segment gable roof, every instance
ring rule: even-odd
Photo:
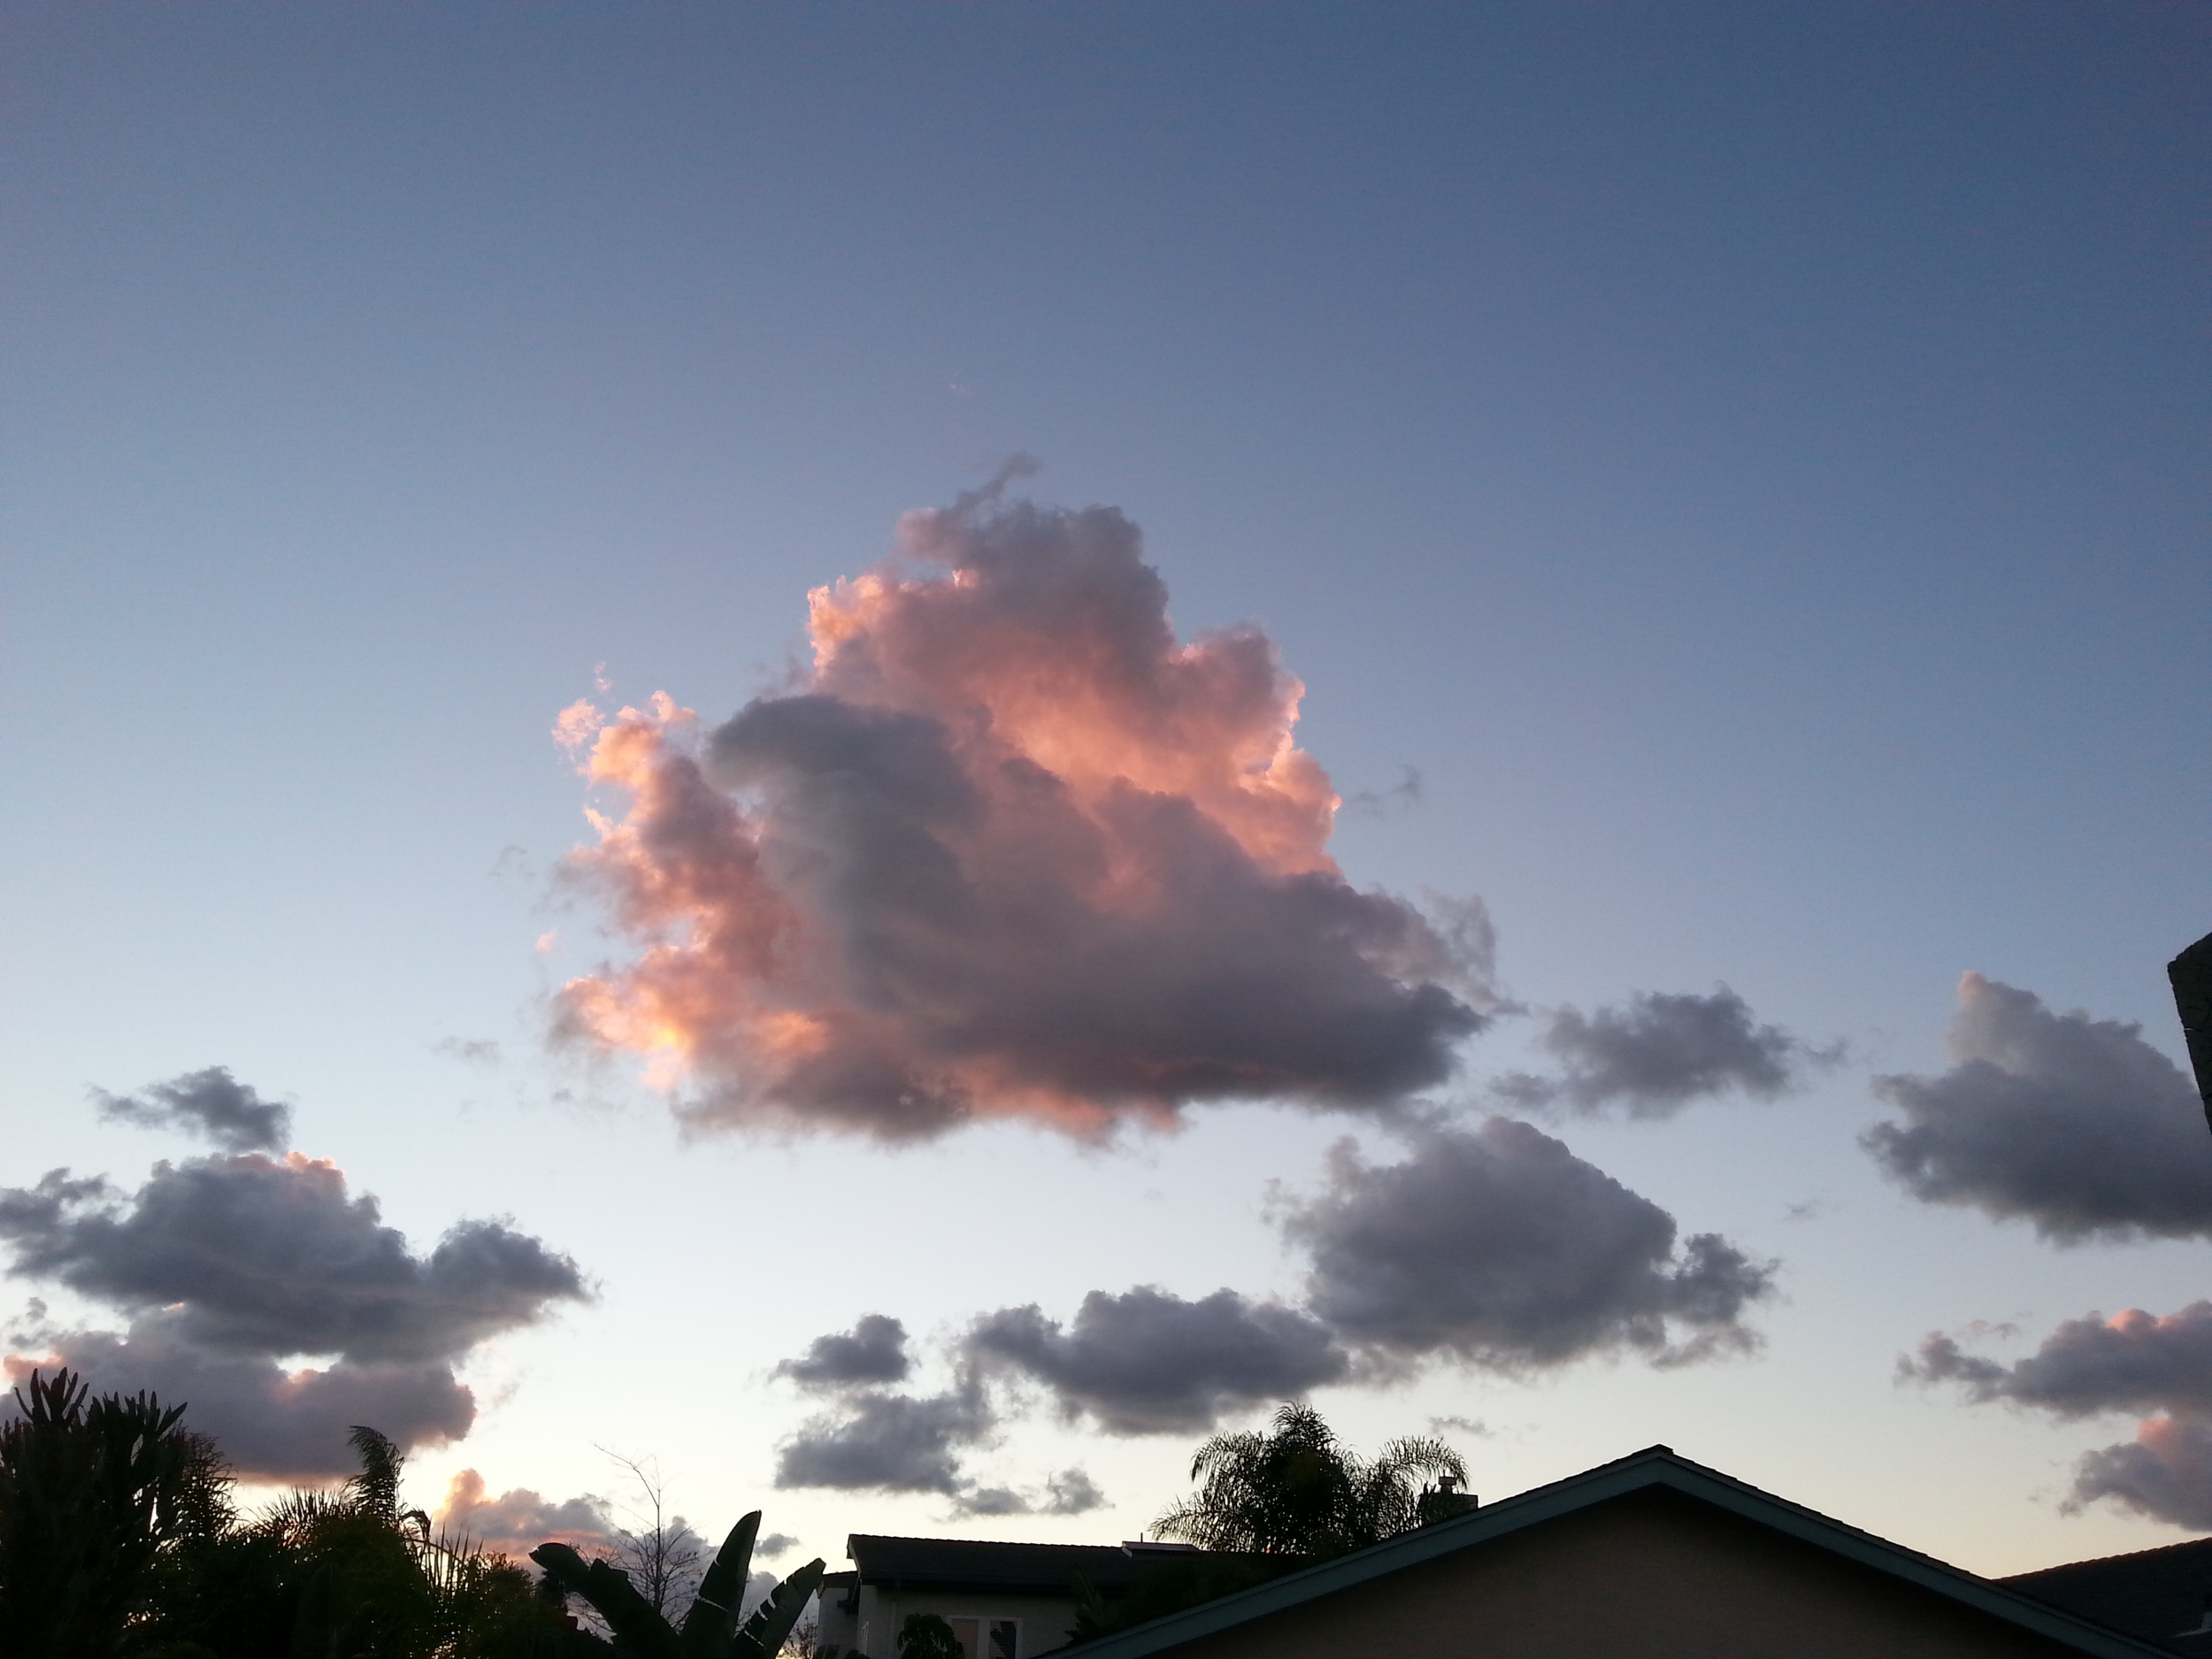
[[[1656,1447],[1236,1594],[1081,1645],[1081,1659],[1137,1659],[1618,1498],[1658,1487],[1678,1493],[2100,1659],[2170,1659],[2171,1648],[2154,1647],[1813,1511]]]
[[[2199,1539],[2150,1549],[2067,1563],[1998,1580],[2008,1588],[2181,1653],[2212,1653],[2212,1633],[2196,1629],[2212,1602],[2212,1539]]]

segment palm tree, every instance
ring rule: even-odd
[[[1292,1402],[1276,1410],[1271,1431],[1217,1434],[1202,1444],[1193,1457],[1191,1479],[1203,1481],[1198,1492],[1170,1507],[1152,1525],[1154,1535],[1192,1542],[1205,1549],[1325,1557],[1357,1549],[1408,1531],[1454,1506],[1437,1502],[1465,1484],[1466,1471],[1459,1455],[1438,1440],[1415,1437],[1393,1440],[1371,1462],[1343,1446],[1316,1409]]]
[[[178,1540],[157,1563],[157,1584],[131,1653],[236,1659],[277,1652],[428,1659],[548,1659],[608,1651],[576,1630],[518,1566],[462,1537],[436,1535],[422,1510],[403,1508],[400,1489],[405,1458],[393,1440],[373,1428],[357,1425],[349,1436],[361,1471],[337,1490],[297,1490],[257,1516],[239,1517],[225,1508],[219,1525]]]

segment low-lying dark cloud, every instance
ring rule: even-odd
[[[1432,1434],[1456,1433],[1479,1439],[1493,1438],[1497,1432],[1482,1420],[1457,1415],[1431,1417],[1428,1425]]]
[[[2001,1402],[2069,1421],[2117,1413],[2139,1417],[2135,1440],[2093,1450],[2078,1462],[2070,1507],[2107,1499],[2155,1519],[2200,1531],[2212,1531],[2212,1302],[2198,1301],[2165,1317],[2131,1309],[2108,1320],[2097,1315],[2062,1323],[2032,1356],[2008,1365],[1969,1352],[1952,1336],[1932,1333],[1916,1354],[1899,1362],[1901,1379],[1956,1385],[1975,1403]]]
[[[935,1494],[950,1499],[954,1512],[971,1516],[1074,1515],[1102,1506],[1105,1500],[1086,1471],[1071,1468],[1049,1476],[1040,1491],[984,1484],[965,1467],[965,1455],[996,1440],[1004,1412],[993,1395],[972,1340],[955,1347],[955,1384],[939,1394],[897,1391],[885,1385],[907,1379],[914,1368],[902,1325],[883,1315],[868,1315],[849,1331],[817,1337],[803,1356],[779,1365],[775,1373],[812,1394],[833,1395],[836,1404],[811,1418],[778,1448],[777,1486]]]
[[[1004,1517],[1030,1515],[1070,1516],[1084,1514],[1105,1506],[1108,1500],[1085,1471],[1072,1467],[1048,1477],[1041,1491],[1022,1491],[1002,1486],[978,1487],[956,1496],[953,1508],[957,1514],[973,1517]]]
[[[1055,1515],[1079,1515],[1103,1507],[1109,1500],[1087,1472],[1079,1468],[1071,1468],[1048,1479],[1043,1502],[1038,1506],[1038,1512]]]
[[[1067,1471],[1039,1494],[979,1482],[963,1461],[1040,1394],[1066,1419],[1086,1419],[1112,1435],[1202,1432],[1255,1407],[1337,1383],[1390,1383],[1433,1361],[1524,1375],[1601,1354],[1632,1353],[1660,1366],[1696,1363],[1755,1347],[1747,1313],[1770,1291],[1772,1269],[1710,1233],[1678,1240],[1674,1218],[1527,1124],[1495,1117],[1470,1131],[1438,1122],[1413,1126],[1405,1158],[1379,1166],[1340,1144],[1318,1193],[1276,1200],[1285,1235],[1310,1258],[1303,1305],[1254,1298],[1227,1288],[1192,1300],[1156,1286],[1087,1294],[1070,1319],[1030,1304],[980,1314],[945,1348],[956,1383],[943,1394],[895,1393],[879,1384],[905,1379],[912,1363],[902,1326],[879,1313],[816,1341],[777,1373],[840,1402],[809,1422],[780,1450],[778,1485],[941,1493],[967,1514],[1078,1513],[1095,1501],[1087,1478]]]
[[[1937,1076],[1894,1075],[1875,1079],[1874,1093],[1901,1116],[1870,1129],[1863,1142],[1886,1174],[1924,1201],[1971,1206],[1997,1219],[2027,1219],[2045,1239],[2062,1244],[2154,1237],[2212,1237],[2212,1142],[2193,1085],[2169,1058],[2144,1041],[2136,1024],[2093,1018],[2085,1012],[2055,1013],[2031,993],[1970,973],[1963,977],[1948,1040],[1952,1067]]]
[[[147,1087],[135,1095],[118,1095],[96,1088],[90,1093],[103,1118],[147,1127],[178,1129],[198,1135],[225,1152],[282,1151],[290,1144],[291,1109],[286,1104],[264,1099],[253,1088],[234,1079],[226,1066],[212,1066]]]
[[[830,1333],[816,1338],[803,1356],[781,1363],[774,1373],[810,1388],[828,1388],[903,1382],[910,1374],[913,1364],[907,1348],[907,1334],[901,1320],[872,1313],[859,1319],[851,1332]]]
[[[699,1125],[833,1127],[902,1139],[936,1133],[982,1116],[1018,1116],[1086,1134],[1210,1100],[1289,1100],[1331,1107],[1386,1108],[1447,1079],[1489,999],[1485,966],[1455,949],[1455,933],[1400,898],[1350,886],[1326,849],[1338,796],[1293,737],[1302,689],[1256,627],[1178,640],[1135,526],[1110,507],[1065,512],[998,499],[995,488],[904,520],[902,559],[810,596],[815,666],[801,689],[755,701],[707,736],[667,697],[610,716],[580,703],[555,727],[594,782],[627,796],[622,815],[595,817],[601,840],[570,860],[569,877],[601,893],[637,954],[564,988],[556,1028],[569,1041],[644,1055]]]
[[[41,1356],[11,1356],[4,1363],[11,1380],[19,1386],[34,1369],[65,1365],[81,1374],[96,1393],[152,1391],[165,1403],[188,1405],[187,1426],[213,1437],[232,1465],[250,1479],[315,1480],[356,1472],[358,1464],[346,1438],[349,1425],[372,1424],[405,1448],[448,1442],[465,1436],[477,1415],[474,1397],[446,1362],[365,1363],[342,1358],[323,1366],[288,1371],[271,1356],[211,1351],[186,1337],[176,1315],[157,1312],[134,1321],[125,1332],[75,1331],[53,1335]]]
[[[1308,1315],[1278,1304],[1253,1302],[1227,1288],[1192,1302],[1150,1286],[1117,1294],[1091,1291],[1066,1326],[1033,1305],[1002,1310],[978,1318],[963,1340],[964,1353],[980,1366],[1042,1384],[1068,1417],[1087,1413],[1111,1433],[1135,1434],[1203,1431],[1230,1412],[1303,1394],[1313,1387],[1343,1379],[1351,1366],[1328,1327]]]
[[[179,1338],[222,1353],[340,1354],[357,1361],[410,1363],[452,1358],[488,1337],[538,1320],[556,1301],[582,1301],[588,1294],[575,1263],[497,1221],[458,1223],[426,1256],[415,1255],[399,1232],[383,1225],[373,1195],[349,1196],[344,1175],[328,1161],[249,1153],[162,1164],[127,1198],[104,1182],[52,1171],[35,1187],[0,1189],[0,1236],[12,1248],[14,1274],[54,1280],[129,1311],[177,1304]]]
[[[1471,1131],[1438,1125],[1418,1133],[1404,1162],[1374,1166],[1347,1142],[1333,1152],[1325,1188],[1285,1205],[1284,1232],[1310,1255],[1307,1309],[1346,1342],[1404,1363],[1439,1356],[1512,1373],[1560,1365],[1592,1354],[1629,1349],[1663,1365],[1693,1362],[1755,1344],[1743,1314],[1770,1290],[1771,1265],[1755,1262],[1716,1234],[1696,1233],[1678,1244],[1674,1218],[1529,1125],[1494,1116]]]
[[[589,1297],[576,1263],[500,1220],[463,1220],[425,1254],[383,1222],[374,1196],[349,1193],[344,1174],[327,1160],[246,1151],[157,1164],[135,1192],[58,1169],[30,1187],[0,1188],[0,1233],[12,1275],[56,1281],[113,1308],[128,1322],[124,1331],[41,1329],[20,1339],[46,1351],[8,1358],[16,1376],[37,1365],[69,1364],[102,1390],[150,1390],[188,1409],[188,1424],[216,1437],[240,1472],[262,1479],[315,1478],[349,1471],[349,1425],[371,1424],[404,1448],[458,1439],[469,1431],[477,1406],[454,1368],[486,1339],[541,1321],[560,1303]],[[276,1133],[253,1092],[213,1069],[141,1092],[147,1098],[220,1136]],[[313,1366],[285,1369],[298,1356],[327,1356]]]
[[[994,1439],[998,1419],[984,1393],[972,1385],[933,1395],[884,1393],[861,1394],[810,1419],[778,1449],[776,1486],[933,1493],[957,1497],[975,1488],[961,1464],[961,1453]]]
[[[1771,1101],[1797,1086],[1807,1065],[1832,1060],[1832,1051],[1813,1049],[1779,1026],[1757,1024],[1743,999],[1724,985],[1712,995],[1637,993],[1624,1008],[1601,1008],[1586,1016],[1570,1007],[1554,1014],[1540,1041],[1562,1064],[1558,1077],[1511,1073],[1492,1086],[1500,1095],[1525,1109],[1559,1108],[1586,1115],[1617,1109],[1636,1118],[1668,1118],[1698,1099],[1732,1094]]]

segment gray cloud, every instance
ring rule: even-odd
[[[34,1188],[0,1189],[0,1233],[14,1248],[13,1273],[52,1279],[129,1310],[179,1304],[178,1336],[219,1352],[269,1355],[342,1353],[352,1361],[410,1363],[452,1358],[488,1336],[539,1320],[553,1302],[588,1296],[574,1262],[496,1221],[461,1222],[426,1257],[414,1255],[398,1231],[383,1225],[373,1196],[349,1197],[344,1175],[329,1162],[250,1153],[161,1164],[127,1201],[105,1183],[53,1171]]]
[[[1541,1043],[1562,1062],[1559,1077],[1512,1073],[1492,1085],[1499,1094],[1525,1109],[1559,1107],[1586,1114],[1619,1107],[1635,1118],[1670,1117],[1697,1099],[1732,1093],[1770,1101],[1797,1085],[1804,1064],[1828,1060],[1778,1026],[1756,1025],[1747,1003],[1724,985],[1712,995],[1639,993],[1622,1009],[1604,1008],[1586,1016],[1570,1007],[1554,1014]]]
[[[1716,1234],[1693,1234],[1678,1248],[1673,1217],[1527,1124],[1494,1116],[1471,1132],[1436,1125],[1419,1133],[1404,1163],[1371,1166],[1346,1142],[1333,1151],[1326,1188],[1313,1197],[1286,1202],[1285,1233],[1311,1254],[1308,1308],[1342,1339],[1402,1362],[1439,1354],[1509,1372],[1556,1365],[1594,1353],[1630,1348],[1664,1364],[1693,1362],[1755,1343],[1740,1316],[1770,1289],[1770,1264],[1755,1263]]]
[[[1007,1487],[979,1487],[956,1499],[954,1507],[956,1513],[982,1517],[1000,1517],[1027,1514],[1033,1511],[1032,1502],[1021,1494]]]
[[[764,1559],[772,1559],[786,1555],[797,1547],[801,1540],[796,1536],[778,1532],[767,1534],[757,1539],[755,1548],[756,1555]]]
[[[1425,799],[1423,774],[1415,766],[1401,766],[1399,781],[1387,790],[1363,789],[1345,795],[1341,811],[1363,818],[1381,818],[1395,807],[1418,808]]]
[[[1918,1381],[1958,1383],[1976,1403],[2003,1401],[2050,1412],[2064,1420],[2118,1412],[2175,1411],[2212,1418],[2212,1302],[2199,1301],[2164,1318],[2131,1309],[2108,1321],[2097,1314],[2060,1325],[2035,1354],[2009,1366],[1967,1354],[1953,1337],[1933,1333],[1924,1340],[1916,1358],[1901,1362],[1903,1375]]]
[[[913,1366],[907,1348],[907,1334],[900,1320],[872,1313],[859,1319],[851,1332],[827,1334],[816,1338],[803,1356],[780,1363],[774,1373],[811,1388],[828,1388],[905,1381]]]
[[[849,1331],[818,1337],[800,1357],[778,1365],[774,1373],[810,1392],[837,1395],[836,1406],[811,1418],[778,1448],[777,1486],[933,1493],[951,1498],[955,1513],[976,1516],[1085,1513],[1105,1502],[1086,1472],[1071,1468],[1048,1478],[1041,1493],[981,1484],[963,1466],[965,1453],[995,1440],[1002,1417],[991,1397],[981,1352],[971,1336],[956,1346],[955,1386],[936,1394],[895,1392],[880,1385],[904,1380],[914,1369],[902,1324],[883,1315],[867,1315]]]
[[[1048,1479],[1044,1501],[1039,1512],[1056,1515],[1074,1515],[1087,1513],[1104,1506],[1108,1501],[1086,1471],[1079,1468],[1071,1468]]]
[[[1471,1131],[1434,1122],[1414,1125],[1405,1160],[1377,1167],[1341,1142],[1319,1194],[1277,1198],[1284,1233],[1310,1256],[1303,1307],[1257,1300],[1226,1288],[1191,1300],[1155,1286],[1088,1293],[1065,1322],[1031,1304],[980,1314],[949,1347],[957,1386],[936,1395],[896,1394],[865,1385],[906,1375],[904,1329],[881,1314],[817,1341],[778,1373],[812,1389],[841,1391],[841,1408],[811,1419],[780,1451],[779,1484],[940,1492],[969,1514],[1075,1513],[1090,1505],[1088,1481],[1068,1471],[1041,1496],[973,1480],[961,1464],[964,1449],[987,1442],[1033,1389],[1062,1414],[1119,1435],[1204,1432],[1232,1414],[1335,1383],[1394,1381],[1424,1362],[1444,1359],[1520,1374],[1604,1353],[1632,1352],[1660,1366],[1695,1363],[1756,1346],[1744,1315],[1770,1291],[1771,1269],[1709,1233],[1678,1240],[1674,1218],[1527,1124],[1494,1117]]]
[[[1454,933],[1395,896],[1351,887],[1325,850],[1336,797],[1321,769],[1291,742],[1299,687],[1256,628],[1178,641],[1135,526],[1113,509],[1056,511],[979,497],[905,520],[906,562],[821,592],[815,607],[816,667],[803,692],[757,700],[698,744],[672,703],[606,718],[585,705],[563,716],[563,739],[590,749],[588,776],[629,793],[629,811],[568,867],[608,898],[622,931],[653,948],[565,989],[557,1029],[572,1041],[646,1050],[680,1031],[701,1125],[775,1122],[908,1137],[937,1133],[979,1115],[1019,1115],[1083,1133],[1214,1099],[1287,1099],[1331,1107],[1385,1108],[1451,1075],[1457,1042],[1485,1023],[1465,987],[1485,977]]]
[[[2077,1463],[2069,1508],[2106,1499],[2153,1518],[2198,1530],[2212,1530],[2212,1302],[2198,1301],[2165,1317],[2131,1309],[2108,1320],[2096,1315],[2061,1324],[2032,1356],[2008,1365],[1967,1352],[1954,1337],[1932,1333],[1916,1355],[1899,1361],[1901,1379],[1956,1385],[1976,1403],[2000,1402],[2047,1413],[2062,1421],[2116,1413],[2139,1416],[2135,1440],[2088,1452]]]
[[[264,1099],[250,1087],[236,1081],[226,1067],[213,1066],[147,1087],[136,1095],[118,1095],[96,1088],[90,1094],[103,1118],[147,1127],[180,1129],[197,1134],[226,1152],[281,1151],[290,1143],[291,1109],[286,1104]]]
[[[431,1045],[433,1051],[468,1064],[496,1067],[502,1061],[502,1050],[499,1042],[488,1039],[463,1039],[448,1037],[440,1040]]]
[[[1227,1288],[1190,1302],[1150,1286],[1116,1295],[1094,1290],[1085,1297],[1071,1325],[1047,1317],[1035,1305],[1002,1310],[979,1318],[963,1340],[964,1353],[987,1368],[1012,1371],[1046,1386],[1068,1417],[1086,1412],[1113,1433],[1135,1434],[1207,1430],[1225,1412],[1300,1394],[1347,1375],[1349,1361],[1325,1325],[1293,1309],[1249,1300]]]
[[[836,1410],[814,1417],[779,1448],[774,1485],[782,1488],[814,1486],[836,1489],[937,1493],[957,1497],[974,1489],[960,1463],[960,1451],[991,1440],[997,1420],[981,1390],[971,1384],[935,1396],[880,1393],[856,1395]]]
[[[2137,1440],[2095,1449],[2078,1459],[2069,1507],[2078,1509],[2095,1501],[2108,1500],[2145,1517],[2197,1532],[2212,1531],[2212,1426],[2200,1418],[2150,1418],[2139,1425]]]
[[[18,1383],[35,1366],[65,1365],[81,1374],[96,1392],[154,1391],[165,1403],[188,1406],[188,1426],[212,1436],[241,1474],[264,1479],[316,1479],[353,1472],[358,1464],[346,1438],[350,1424],[372,1424],[405,1448],[465,1437],[476,1417],[474,1396],[444,1362],[385,1363],[340,1360],[323,1368],[288,1372],[269,1356],[213,1353],[191,1340],[176,1315],[159,1313],[139,1318],[124,1333],[82,1331],[52,1336],[45,1357],[9,1359],[7,1371]]]
[[[1938,1076],[1894,1075],[1875,1079],[1874,1093],[1902,1116],[1870,1129],[1862,1141],[1886,1174],[1924,1201],[1972,1206],[1998,1219],[2026,1219],[2046,1240],[2070,1244],[2096,1239],[2212,1237],[2212,1144],[2193,1084],[2170,1060],[2142,1040],[2138,1025],[2092,1018],[2086,1012],[2054,1013],[2033,994],[1970,973],[1963,978],[1947,1041],[1953,1066]]]
[[[1483,1421],[1456,1415],[1431,1417],[1429,1423],[1431,1432],[1437,1434],[1457,1433],[1475,1438],[1493,1438],[1496,1432]]]
[[[486,1338],[544,1319],[556,1303],[588,1297],[576,1263],[500,1221],[462,1221],[425,1255],[382,1222],[375,1198],[349,1194],[345,1175],[328,1161],[250,1151],[157,1164],[135,1193],[58,1169],[31,1187],[0,1188],[0,1239],[12,1249],[11,1273],[55,1280],[119,1310],[129,1320],[125,1331],[55,1330],[35,1302],[34,1325],[11,1340],[46,1352],[6,1361],[17,1377],[36,1365],[69,1364],[102,1390],[150,1390],[188,1408],[190,1426],[215,1436],[241,1471],[264,1479],[318,1478],[353,1468],[348,1426],[369,1423],[404,1448],[458,1439],[469,1431],[477,1408],[453,1367]],[[145,1092],[162,1107],[234,1137],[270,1123],[254,1094],[213,1069]],[[302,1355],[333,1356],[328,1363],[288,1371],[285,1363]]]
[[[1071,1516],[1087,1513],[1104,1506],[1108,1500],[1085,1471],[1072,1467],[1048,1477],[1041,1491],[1025,1492],[1002,1486],[979,1487],[958,1495],[954,1502],[955,1513],[967,1516],[998,1517],[1025,1515]]]

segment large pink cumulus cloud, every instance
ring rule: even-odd
[[[581,703],[556,729],[619,804],[571,870],[601,892],[636,954],[564,988],[560,1030],[595,1047],[641,1053],[698,1122],[826,1125],[899,1137],[931,1134],[979,1115],[1025,1116],[1087,1133],[1130,1114],[1164,1118],[1194,1100],[1286,1097],[1344,1107],[1385,1104],[1446,1079],[1485,999],[1479,915],[1440,926],[1396,897],[1350,887],[1325,849],[1338,800],[1325,772],[1293,740],[1302,688],[1256,627],[1178,641],[1135,526],[1116,510],[1050,511],[986,494],[904,519],[901,558],[810,595],[813,670],[799,688],[755,701],[711,733],[665,696],[609,718]]]

